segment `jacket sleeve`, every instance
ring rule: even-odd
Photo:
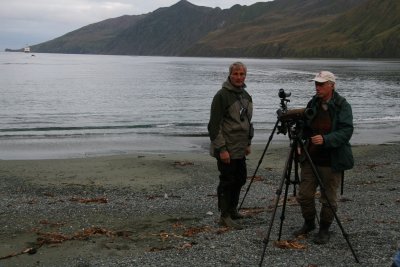
[[[208,125],[208,129],[209,137],[215,149],[220,149],[225,146],[225,140],[222,133],[222,128],[223,116],[225,111],[224,102],[221,94],[217,93],[214,97],[212,102],[210,115],[210,119]]]
[[[331,148],[335,148],[339,147],[348,143],[353,133],[354,128],[353,125],[353,119],[352,110],[350,104],[346,101],[344,101],[339,110],[336,114],[336,126],[331,133],[324,135],[324,139],[325,147]]]

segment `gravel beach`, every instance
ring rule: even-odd
[[[241,220],[244,230],[233,230],[217,226],[218,217],[216,190],[218,175],[215,160],[206,153],[190,153],[136,154],[75,159],[45,160],[0,160],[0,267],[19,266],[234,266],[258,266],[264,254],[262,266],[303,266],[307,267],[340,266],[390,266],[400,238],[400,190],[398,177],[400,173],[400,147],[398,143],[389,144],[352,146],[357,165],[345,175],[344,191],[339,204],[338,217],[348,238],[347,242],[337,222],[333,223],[331,241],[325,245],[315,245],[310,237],[294,240],[292,232],[302,224],[300,209],[293,198],[294,186],[290,185],[282,228],[281,241],[287,241],[283,248],[277,246],[282,207],[280,201],[274,221],[272,215],[285,161],[289,150],[288,145],[273,145],[268,149],[245,199],[242,211],[250,216]],[[257,145],[248,159],[248,174],[251,179],[260,161],[264,146]],[[248,186],[250,180],[243,188],[242,197]],[[270,225],[270,239],[266,239]],[[355,256],[351,251],[349,243],[354,250]],[[356,263],[356,256],[361,263]]]

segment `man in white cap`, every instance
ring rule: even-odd
[[[308,151],[322,181],[323,186],[325,190],[321,190],[321,194],[320,201],[322,205],[320,216],[319,232],[314,238],[314,242],[318,244],[324,244],[328,242],[330,238],[329,228],[334,219],[334,214],[337,210],[337,193],[344,171],[352,168],[354,164],[351,148],[349,141],[353,132],[353,119],[351,106],[346,100],[335,91],[336,79],[335,75],[328,71],[320,71],[311,81],[315,82],[316,93],[306,106],[313,110],[314,116],[307,121],[304,130],[304,137],[307,138],[305,146]],[[301,163],[301,180],[297,200],[300,204],[304,223],[302,227],[293,233],[296,236],[305,235],[316,228],[315,220],[316,216],[315,197],[316,190],[319,185],[317,180],[313,173],[310,162],[307,161],[302,152]]]

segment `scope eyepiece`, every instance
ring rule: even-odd
[[[289,93],[287,93],[283,90],[285,89],[279,89],[279,91],[278,96],[283,99],[287,98],[285,97],[290,97],[291,95],[290,91]]]

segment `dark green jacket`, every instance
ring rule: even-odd
[[[238,88],[233,86],[228,79],[227,81],[223,83],[222,88],[215,95],[212,102],[209,122],[208,127],[209,136],[211,141],[211,150],[210,152],[212,156],[217,156],[221,150],[226,150],[229,152],[232,159],[244,158],[247,146],[251,144],[252,133],[250,135],[252,112],[253,114],[253,107],[252,98],[244,88]]]
[[[323,148],[330,152],[331,158],[331,166],[334,171],[342,171],[350,169],[354,166],[354,161],[351,148],[349,141],[353,133],[353,118],[351,106],[344,97],[340,96],[335,90],[333,96],[328,103],[328,108],[332,122],[332,130],[327,134],[323,135],[324,141]],[[316,114],[318,99],[315,95],[307,105],[307,107],[313,109],[315,115]],[[308,121],[307,125],[310,126],[312,118]]]

